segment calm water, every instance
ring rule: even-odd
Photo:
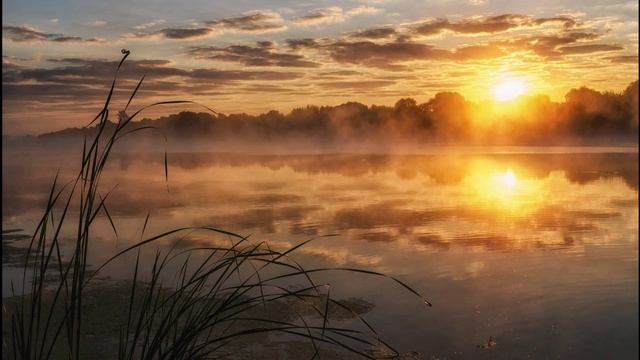
[[[118,183],[109,205],[120,234],[116,242],[106,221],[99,223],[93,250],[94,262],[137,240],[147,211],[152,211],[148,234],[180,226],[212,225],[271,242],[272,246],[284,249],[316,235],[338,233],[336,237],[319,239],[300,249],[295,259],[310,267],[324,265],[365,268],[395,275],[425,294],[435,305],[427,309],[393,282],[361,275],[333,273],[323,279],[332,283],[332,294],[338,298],[357,296],[377,305],[366,317],[379,331],[380,335],[402,351],[416,351],[443,359],[630,359],[638,357],[638,153],[592,153],[576,154],[441,154],[406,156],[360,155],[291,155],[169,154],[169,192],[165,184],[162,153],[115,157],[104,179],[105,192]],[[49,155],[4,154],[3,176],[3,227],[32,230],[57,167],[67,175],[78,160]],[[127,278],[132,268],[123,264],[107,270],[108,276]],[[15,271],[4,265],[3,290],[7,292],[9,279]],[[492,349],[478,349],[476,345],[486,342],[491,335],[498,344]],[[194,244],[207,243],[208,238],[195,236],[189,240]]]

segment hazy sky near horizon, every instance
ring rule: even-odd
[[[158,100],[192,99],[225,113],[256,113],[274,109],[286,112],[306,104],[332,105],[355,100],[367,104],[392,104],[401,97],[412,97],[422,103],[440,91],[456,91],[473,100],[488,99],[491,87],[504,79],[517,78],[526,84],[528,94],[543,93],[559,101],[569,89],[584,85],[599,90],[621,91],[638,77],[638,2],[594,0],[515,1],[495,0],[447,0],[425,1],[401,0],[264,1],[254,0],[218,1],[179,1],[156,0],[114,1],[48,0],[28,1],[3,0],[3,133],[8,134],[38,133],[84,124],[99,110],[123,47],[132,51],[118,83],[117,103],[125,102],[140,76],[147,74],[136,105]]]

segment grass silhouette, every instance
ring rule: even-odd
[[[319,357],[324,344],[367,358],[379,358],[370,348],[382,347],[389,350],[385,356],[398,356],[397,351],[380,339],[372,326],[345,303],[332,298],[329,284],[313,282],[312,275],[319,272],[342,271],[390,278],[431,307],[419,293],[398,279],[373,271],[351,268],[305,268],[289,256],[313,238],[284,251],[276,251],[265,242],[254,242],[247,237],[215,227],[180,228],[144,238],[149,218],[148,214],[138,242],[116,253],[92,271],[87,257],[91,249],[94,223],[99,215],[105,215],[117,238],[117,227],[110,214],[107,202],[113,190],[101,193],[100,180],[111,153],[121,138],[151,127],[131,127],[131,121],[146,109],[167,104],[194,103],[190,101],[164,101],[145,106],[128,116],[127,111],[144,80],[144,75],[137,84],[115,126],[109,126],[110,106],[119,71],[131,52],[124,50],[103,108],[87,126],[96,126],[95,135],[84,141],[79,171],[70,183],[60,185],[56,174],[43,213],[26,249],[20,289],[14,292],[12,300],[5,303],[5,313],[10,314],[10,336],[5,339],[3,354],[16,359],[47,359],[61,357],[68,359],[83,359],[88,351],[84,346],[83,333],[88,290],[100,271],[128,253],[137,253],[132,280],[127,290],[127,304],[125,320],[119,324],[117,355],[118,359],[198,359],[219,357],[232,342],[259,334],[279,333],[308,340],[313,348],[313,358]],[[229,245],[157,251],[150,269],[143,269],[141,263],[141,249],[168,237],[190,233],[194,231],[223,235],[230,239]],[[330,318],[331,309],[347,312],[360,321],[362,329],[348,328],[334,325]],[[61,250],[61,230],[70,224],[75,227],[72,252],[65,256]],[[271,307],[282,302],[299,304],[287,309],[291,314],[284,319],[272,316]],[[290,281],[304,282],[303,286],[293,289],[285,285]],[[166,150],[164,164],[167,187],[169,178]],[[167,283],[166,278],[172,276],[174,280]]]

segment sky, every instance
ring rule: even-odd
[[[529,94],[546,93],[553,101],[561,101],[569,89],[585,86],[601,91],[621,91],[638,77],[638,5],[637,1],[555,0],[551,1],[447,0],[259,1],[255,0],[203,1],[136,0],[132,1],[48,0],[27,1],[3,0],[3,133],[8,135],[35,134],[87,124],[101,107],[123,49],[131,51],[118,80],[114,106],[124,105],[141,76],[146,75],[132,108],[158,100],[193,100],[224,113],[259,113],[274,109],[284,112],[306,105],[335,105],[350,101],[391,106],[400,98],[411,97],[422,103],[442,91],[455,91],[476,102],[491,98],[494,87],[515,82]],[[175,107],[144,114],[149,117],[179,110]]]

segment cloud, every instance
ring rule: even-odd
[[[210,28],[166,28],[158,31],[145,33],[141,32],[124,35],[129,38],[142,39],[154,39],[163,38],[177,40],[188,40],[199,39],[211,35],[214,31]]]
[[[167,78],[176,76],[187,78],[191,80],[213,80],[224,81],[251,80],[283,80],[297,78],[300,74],[270,71],[219,70],[211,68],[187,70],[169,66],[171,62],[167,60],[130,60],[120,73],[122,79],[136,79],[143,73],[149,73],[149,77],[156,79]],[[71,65],[60,68],[48,69],[25,69],[22,73],[23,79],[31,79],[43,82],[68,82],[70,77],[74,77],[93,81],[94,79],[111,80],[113,76],[113,70],[118,63],[112,61],[71,58],[48,60],[52,62]]]
[[[143,30],[165,22],[165,20],[157,20],[153,21],[145,23],[139,25],[133,26],[134,29],[139,30]]]
[[[438,19],[430,21],[417,25],[414,29],[417,34],[428,36],[436,35],[446,30],[457,33],[470,34],[503,32],[511,28],[519,26],[526,17],[519,15],[505,14],[505,15],[477,18],[464,19],[457,22],[452,22],[447,19]]]
[[[388,27],[370,29],[349,33],[339,39],[289,39],[285,42],[292,50],[308,49],[324,52],[335,62],[345,64],[354,64],[379,68],[391,71],[411,70],[402,63],[412,61],[452,61],[459,62],[495,59],[519,52],[528,52],[550,60],[559,59],[569,55],[587,54],[597,52],[624,50],[620,44],[590,44],[589,42],[601,38],[605,32],[568,30],[564,28],[555,34],[546,31],[541,35],[534,34],[518,36],[504,39],[492,40],[471,45],[461,45],[456,47],[444,48],[420,42],[413,41],[402,33],[403,29]],[[493,16],[489,22],[476,22],[471,26],[465,22],[463,31],[488,31],[500,29],[496,23],[519,19],[527,23],[560,22],[566,21],[564,17],[554,17],[533,19],[519,15]],[[431,22],[432,28],[427,31],[431,33],[442,26],[435,24],[452,24],[445,20]],[[495,24],[488,27],[483,27],[488,23]]]
[[[34,28],[27,26],[3,26],[3,36],[11,41],[20,43],[25,42],[51,41],[56,42],[103,42],[103,40],[98,38],[83,39],[83,38],[76,36],[70,36],[62,34],[52,33],[46,33]]]
[[[314,25],[335,23],[344,22],[347,16],[343,12],[342,8],[333,6],[335,7],[331,7],[313,10],[306,15],[301,17],[295,18],[291,20],[294,23],[301,26],[309,26]]]
[[[366,5],[361,5],[346,11],[337,6],[316,9],[312,10],[306,15],[294,18],[290,21],[300,26],[308,26],[324,24],[338,23],[343,22],[350,17],[362,15],[369,15],[379,13],[383,11],[382,9]]]
[[[199,59],[216,60],[239,63],[248,66],[268,66],[291,67],[318,67],[320,64],[306,59],[303,55],[295,54],[281,53],[273,51],[274,43],[270,42],[258,42],[258,46],[255,47],[242,45],[234,45],[225,47],[207,46],[195,46],[188,49],[187,54]]]
[[[11,70],[15,70],[21,68],[21,66],[11,61],[11,59],[7,56],[3,56],[2,61],[2,68],[3,72],[6,71]]]
[[[228,82],[232,81],[267,80],[290,80],[302,77],[300,73],[290,72],[266,71],[255,71],[233,70],[203,69],[196,69],[190,72],[191,79],[202,80],[211,80]]]
[[[525,27],[536,27],[551,23],[558,23],[567,29],[576,26],[577,20],[567,16],[561,16],[545,18],[533,18],[529,16],[516,14],[501,14],[503,15],[464,18],[458,21],[454,21],[444,18],[426,21],[413,26],[413,32],[418,35],[425,36],[432,36],[440,34],[445,31],[449,31],[455,33],[472,35],[475,34],[493,34],[503,32],[511,29]]]
[[[534,35],[519,37],[509,40],[492,42],[495,45],[501,46],[511,51],[530,51],[541,57],[550,58],[559,58],[563,55],[569,54],[570,50],[566,54],[558,48],[565,47],[580,42],[596,40],[602,37],[602,33],[575,31],[573,32],[565,32],[553,35]]]
[[[352,38],[371,39],[379,39],[388,38],[397,34],[397,32],[394,28],[387,27],[383,28],[376,28],[370,29],[349,33],[348,37]]]
[[[159,31],[165,38],[172,39],[183,39],[200,38],[210,34],[214,31],[209,28],[167,28]]]
[[[443,60],[464,61],[498,58],[508,53],[503,49],[495,44],[464,46],[450,50],[438,48],[433,45],[404,41],[395,41],[384,43],[378,43],[370,41],[349,41],[341,40],[322,43],[315,41],[301,41],[289,40],[288,45],[297,48],[309,48],[327,52],[332,59],[338,63],[355,64],[385,69],[393,71],[406,69],[399,63],[416,60],[425,61]]]
[[[605,59],[610,61],[614,63],[626,63],[637,64],[638,62],[638,55],[623,55],[619,56],[615,56],[607,57]]]
[[[254,11],[243,16],[237,17],[226,18],[218,20],[205,22],[205,27],[179,28],[166,28],[161,30],[150,32],[140,32],[127,34],[124,36],[128,38],[147,39],[157,39],[162,38],[178,40],[189,40],[202,38],[225,31],[231,31],[253,33],[265,33],[285,30],[284,20],[278,13],[271,11]],[[155,21],[135,26],[134,28],[140,30],[154,26],[165,21],[161,20]]]
[[[49,62],[62,66],[51,68],[26,68],[17,73],[15,79],[16,82],[27,81],[35,81],[39,83],[59,83],[63,85],[84,84],[82,85],[108,84],[113,77],[113,70],[117,63],[113,61],[91,59],[71,58],[63,58],[61,59],[48,59]],[[171,62],[163,60],[133,60],[127,62],[127,65],[121,69],[121,80],[134,80],[140,76],[140,74],[148,72],[156,79],[174,76],[190,76],[188,71],[166,66]]]
[[[624,50],[620,44],[591,44],[592,41],[602,38],[607,31],[599,31],[592,29],[577,29],[578,21],[571,17],[563,15],[554,17],[534,18],[530,16],[513,14],[505,14],[496,16],[468,18],[455,22],[444,19],[433,20],[418,25],[372,28],[349,33],[337,38],[306,39],[289,39],[284,42],[293,50],[310,49],[324,53],[335,62],[343,64],[354,64],[394,71],[411,69],[403,63],[411,61],[447,61],[452,62],[479,61],[499,58],[515,53],[531,53],[549,60],[561,59],[566,56],[608,51]],[[533,30],[540,26],[551,23],[561,25],[561,29],[544,29],[510,37],[496,35],[485,41],[478,43],[445,48],[411,40],[418,34],[436,34],[446,30],[469,34],[487,33],[493,35],[515,27],[527,27]]]
[[[362,15],[369,14],[374,14],[382,12],[382,9],[370,6],[365,5],[361,5],[361,6],[356,7],[347,11],[345,15],[352,16]]]
[[[276,93],[289,92],[293,91],[293,89],[281,87],[279,86],[270,85],[258,84],[259,85],[254,85],[243,87],[243,91],[244,90],[248,92],[269,93]]]
[[[524,25],[529,26],[540,26],[546,24],[553,23],[557,23],[561,24],[564,28],[569,29],[576,26],[580,23],[572,17],[566,16],[555,16],[557,17],[540,18],[531,20]]]
[[[438,49],[431,45],[418,43],[400,42],[395,42],[383,44],[379,44],[368,41],[351,42],[339,41],[328,45],[326,48],[330,54],[331,58],[338,62],[343,63],[359,64],[377,67],[383,67],[398,62],[420,59],[425,60],[446,58],[449,54],[447,50]]]
[[[185,39],[200,38],[204,36],[211,34],[213,30],[206,28],[197,28],[195,29],[164,29],[160,30],[164,36],[169,39]]]
[[[62,36],[60,37],[59,37],[51,39],[51,41],[56,42],[81,42],[83,39],[81,37],[71,36]]]
[[[285,40],[286,43],[291,49],[296,50],[303,48],[313,48],[318,46],[319,44],[315,39],[309,38],[306,38],[302,39],[289,39]]]
[[[260,47],[266,49],[272,49],[276,47],[278,45],[273,41],[266,40],[264,41],[257,41],[256,44]]]
[[[368,80],[366,81],[341,81],[327,82],[319,83],[318,85],[323,88],[336,90],[337,89],[365,90],[370,89],[379,88],[389,86],[395,84],[395,81],[381,80]]]
[[[111,83],[118,62],[95,59],[64,58],[47,60],[57,66],[52,68],[27,68],[14,66],[6,60],[3,66],[3,100],[25,103],[33,102],[48,103],[75,101],[100,101],[104,96],[106,87]],[[282,81],[300,78],[303,74],[292,72],[234,70],[225,70],[210,68],[187,70],[171,66],[171,62],[164,60],[130,60],[120,69],[118,94],[130,91],[143,73],[148,75],[141,89],[140,96],[181,94],[188,93],[192,95],[210,93],[215,87],[227,84],[235,84],[239,82],[264,81]],[[128,85],[129,89],[121,90]]]
[[[558,49],[561,53],[566,54],[586,54],[590,53],[599,52],[615,51],[624,50],[624,47],[618,45],[596,44],[586,44],[588,45],[565,46]]]
[[[272,11],[254,11],[248,13],[243,16],[226,18],[218,20],[205,22],[206,25],[216,29],[232,31],[255,33],[263,33],[287,30],[283,19],[279,13]]]
[[[342,38],[305,39],[287,39],[286,43],[292,50],[309,49],[325,52],[334,62],[346,64],[356,64],[390,70],[408,70],[402,63],[410,61],[475,61],[498,58],[517,52],[528,52],[550,59],[557,59],[574,54],[585,54],[593,52],[621,50],[622,46],[613,44],[589,44],[588,42],[601,38],[606,32],[589,29],[577,29],[580,22],[573,17],[566,15],[537,18],[525,15],[513,14],[503,14],[494,16],[473,17],[455,21],[444,19],[438,19],[416,24],[403,25],[396,27],[384,27],[367,29],[345,34]],[[448,31],[465,34],[497,34],[513,28],[528,28],[534,30],[546,24],[560,25],[560,30],[540,29],[540,35],[536,32],[507,38],[490,39],[485,42],[448,48],[443,48],[411,40],[417,35],[433,35]],[[306,20],[319,19],[321,12]]]
[[[354,75],[363,75],[360,72],[351,70],[337,70],[335,71],[329,71],[318,73],[317,75],[324,78],[329,77],[346,77]]]
[[[100,89],[96,89],[89,86],[81,85],[70,86],[63,84],[23,84],[3,83],[2,86],[4,100],[44,100],[49,102],[60,101],[72,101],[76,99],[98,98],[104,95],[104,90]]]

